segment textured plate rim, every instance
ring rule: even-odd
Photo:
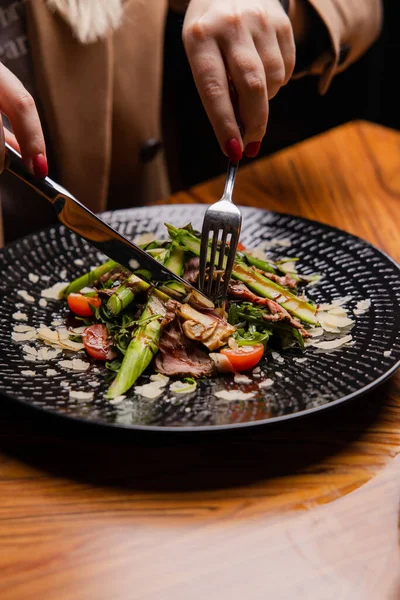
[[[73,416],[41,407],[10,395],[0,390],[0,395],[10,401],[43,414],[58,418],[64,419],[70,422],[105,428],[115,431],[120,430],[159,433],[194,433],[235,430],[251,427],[259,427],[308,416],[332,408],[359,397],[363,396],[390,378],[400,366],[400,358],[392,367],[378,378],[361,388],[342,397],[322,405],[285,415],[252,421],[217,425],[181,426],[133,425],[107,423],[97,419],[86,419],[82,417]],[[239,208],[282,217],[289,217],[314,224],[325,229],[349,236],[361,242],[382,255],[394,265],[400,273],[400,264],[384,251],[373,244],[358,236],[336,227],[311,219],[288,213],[273,211],[250,206],[238,205]],[[105,211],[98,216],[108,217],[120,213],[126,213],[130,211],[140,212],[159,207],[162,208],[170,206],[179,207],[187,207],[187,204],[158,204],[141,207],[133,207],[112,211]],[[46,232],[57,227],[64,227],[56,222],[53,226],[35,231],[9,244],[0,250],[0,256],[6,251],[15,247],[28,237]],[[193,206],[202,207],[206,210],[208,204],[192,203]]]

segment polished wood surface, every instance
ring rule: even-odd
[[[398,374],[374,392],[350,404],[283,425],[200,437],[143,437],[72,425],[3,403],[0,408],[0,599],[5,600],[140,600],[244,600],[343,600],[395,600],[400,598],[400,558],[398,536],[400,493],[400,378]],[[399,260],[400,256],[400,133],[359,121],[342,127],[239,170],[235,192],[236,202],[304,216],[334,225],[367,239]],[[224,181],[220,178],[174,196],[171,202],[211,202],[220,196]]]

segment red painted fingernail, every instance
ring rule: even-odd
[[[244,152],[247,157],[253,158],[257,156],[259,152],[260,148],[261,142],[251,142],[246,145]]]
[[[243,155],[241,147],[239,140],[235,138],[231,138],[226,142],[225,147],[226,152],[229,158],[232,162],[236,163],[241,159]]]
[[[48,174],[48,164],[46,159],[44,155],[43,154],[39,154],[34,157],[32,162],[33,166],[33,170],[36,177],[43,178],[45,178]]]

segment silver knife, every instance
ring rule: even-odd
[[[174,280],[182,284],[189,293],[194,293],[198,301],[205,307],[209,308],[213,306],[210,300],[203,294],[188,282],[175,274],[135,244],[108,225],[77,200],[71,193],[48,177],[40,179],[30,173],[25,166],[19,153],[6,143],[6,151],[4,168],[27,184],[51,203],[60,222],[69,229],[82,237],[99,250],[112,259],[129,270],[147,270],[152,274],[152,278],[155,282],[164,283]]]

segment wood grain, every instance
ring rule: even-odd
[[[400,492],[400,379],[397,375],[375,392],[342,408],[271,428],[197,438],[135,437],[82,426],[76,427],[4,404],[0,408],[0,599],[5,600],[60,600],[123,599],[176,600],[208,599],[393,600],[400,598],[400,562],[397,527]],[[400,134],[366,122],[347,124],[239,171],[236,190],[236,202],[303,216],[332,224],[364,238],[399,260]],[[172,202],[212,202],[221,195],[223,177],[171,197]]]

